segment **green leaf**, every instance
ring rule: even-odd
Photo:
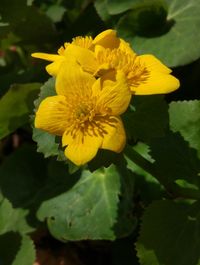
[[[38,108],[40,103],[47,97],[54,96],[56,95],[55,86],[55,79],[53,78],[49,78],[47,82],[43,83],[45,84],[40,87],[40,92],[37,99],[34,102],[34,106],[35,104],[36,110]]]
[[[32,240],[27,236],[23,236],[21,243],[20,249],[19,250],[12,265],[33,265],[34,262],[36,257],[35,252],[35,248]]]
[[[25,208],[33,203],[34,201],[33,199],[38,190],[43,186],[46,180],[46,160],[44,160],[42,155],[37,153],[33,147],[28,145],[23,145],[4,160],[0,167],[0,184],[1,190],[4,196],[11,202],[14,207],[21,207]]]
[[[56,36],[56,32],[53,24],[51,20],[44,14],[43,14],[36,8],[34,6],[28,5],[27,1],[23,0],[20,1],[16,0],[1,0],[0,12],[1,16],[2,22],[5,22],[9,24],[9,31],[14,33],[16,35],[22,40],[26,42],[35,43],[40,44],[42,39],[43,44],[55,40]]]
[[[79,181],[68,191],[50,200],[43,202],[38,212],[38,216],[41,221],[47,218],[48,226],[52,235],[62,241],[73,240],[79,240],[90,239],[94,240],[99,239],[104,239],[113,240],[116,238],[115,231],[115,227],[117,220],[120,189],[120,173],[114,165],[110,166],[111,167],[98,169],[92,173],[87,170],[84,170]]]
[[[200,139],[199,141],[200,133],[200,101],[198,100],[194,100],[192,101],[172,102],[169,107],[170,122],[170,126],[173,131],[176,132],[180,132],[184,139],[189,142],[189,145],[197,150],[199,158],[200,158]]]
[[[134,0],[136,1],[130,0],[107,0],[107,7],[109,14],[113,15],[121,13],[130,9],[136,5],[138,3],[142,1],[140,0]]]
[[[45,158],[49,157],[50,156],[54,156],[59,155],[59,145],[60,144],[56,143],[56,136],[54,135],[49,134],[49,133],[36,128],[33,128],[33,140],[38,143],[37,144],[38,146],[37,151],[43,153]]]
[[[103,21],[106,21],[110,19],[111,17],[109,13],[108,14],[107,5],[107,0],[96,0],[94,3],[94,5],[98,14]]]
[[[51,5],[48,9],[46,13],[48,17],[50,17],[52,21],[56,23],[56,22],[60,22],[61,21],[66,10],[63,6],[57,5]]]
[[[156,172],[160,177],[165,184],[171,183],[178,179],[184,179],[190,183],[199,185],[200,183],[198,175],[200,171],[200,160],[198,160],[196,151],[189,147],[188,143],[184,141],[184,140],[179,133],[173,133],[169,132],[166,136],[161,138],[157,138],[151,141],[150,146],[151,151],[150,154],[155,161],[153,165],[154,165]]]
[[[120,36],[130,41],[133,48],[138,54],[146,54],[150,53],[155,55],[167,65],[173,67],[187,64],[199,58],[200,56],[200,18],[199,14],[200,10],[200,0],[184,0],[180,1],[174,0],[166,0],[168,7],[168,11],[166,11],[165,6],[159,3],[159,1],[146,1],[142,1],[140,6],[122,17],[117,27]]]
[[[168,107],[165,101],[163,96],[158,95],[154,96],[133,97],[132,106],[135,109],[129,111],[124,114],[124,120],[127,133],[129,137],[135,140],[140,139],[138,140],[148,141],[152,138],[156,137],[163,136],[168,125]]]
[[[140,234],[139,238],[136,244],[137,251],[140,262],[141,265],[189,265],[197,265],[200,258],[199,250],[200,248],[200,232],[199,228],[200,224],[200,217],[199,219],[200,207],[199,202],[193,204],[179,203],[166,200],[164,201],[158,201],[153,203],[148,207],[143,216]]]
[[[0,139],[4,138],[6,136],[14,131],[18,128],[25,124],[29,121],[29,116],[33,108],[33,101],[35,98],[39,90],[40,84],[38,83],[29,83],[31,84],[17,85],[13,85],[9,90],[0,100],[0,125],[1,123],[0,132]]]
[[[8,233],[1,236],[0,237],[0,260],[1,264],[6,265],[33,265],[34,262],[36,257],[35,252],[35,248],[33,243],[31,239],[27,236],[23,236],[23,237],[16,233]]]
[[[153,162],[154,161],[150,155],[149,154],[150,150],[149,146],[141,142],[138,142],[135,146],[131,147],[132,146],[127,146],[124,153],[125,153],[125,157],[127,161],[127,168],[131,170],[131,171],[140,175],[142,175],[146,177],[146,178],[150,180],[151,178],[153,182],[157,182],[156,181],[154,178],[152,179],[152,176],[146,171],[142,168],[137,163],[132,160],[130,154],[127,152],[131,149],[133,149],[135,151],[148,161],[151,162]]]
[[[116,24],[119,18],[119,15],[117,15],[113,16],[109,14],[107,4],[107,0],[97,0],[94,2],[94,6],[96,10],[96,11],[101,19],[102,20],[105,22],[106,26],[107,27],[111,28],[115,27]],[[102,29],[99,29],[99,31],[102,31]],[[104,24],[104,26],[103,29],[105,26]]]
[[[28,213],[28,210],[25,210],[21,208],[17,209],[12,207],[11,203],[5,198],[0,202],[0,221],[1,219],[0,226],[0,235],[11,231],[15,232],[24,233],[32,232],[33,230],[33,228],[29,226],[26,220],[26,217]]]

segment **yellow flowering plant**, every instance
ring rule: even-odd
[[[200,0],[83,0],[68,1],[64,0],[1,0],[0,9],[0,181],[0,265],[48,265],[52,264],[95,265],[200,265],[200,217],[200,102],[199,98],[200,66]]]
[[[98,149],[107,149],[116,152],[121,152],[125,145],[126,139],[126,135],[120,115],[125,112],[128,107],[132,95],[144,95],[168,93],[175,90],[179,87],[179,81],[169,73],[172,71],[152,55],[143,55],[139,56],[131,49],[129,44],[116,36],[116,32],[112,30],[107,30],[94,37],[77,37],[73,39],[72,43],[67,43],[58,50],[58,55],[39,53],[33,53],[31,56],[44,59],[54,61],[46,67],[48,73],[55,76],[56,80],[56,91],[57,95],[53,97],[47,97],[40,105],[36,113],[35,123],[35,127],[46,131],[55,135],[62,136],[62,144],[65,149],[65,156],[76,165],[83,165],[92,159],[97,153]]]
[[[58,51],[58,55],[41,53],[33,53],[32,56],[38,58],[44,59],[53,62],[46,67],[47,72],[53,76],[57,75],[62,67],[62,62],[70,60],[69,58],[74,57],[79,65],[80,64],[83,70],[91,74],[96,77],[100,77],[106,75],[113,79],[117,72],[118,71],[123,71],[126,77],[131,93],[137,95],[145,95],[169,93],[175,90],[179,87],[179,82],[175,77],[170,74],[171,70],[159,61],[155,56],[147,54],[148,55],[138,55],[133,51],[128,43],[122,39],[116,36],[116,31],[110,29],[101,33],[94,38],[94,40],[90,37],[77,37],[73,39],[72,43],[65,43]]]

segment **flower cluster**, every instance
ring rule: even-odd
[[[137,55],[131,48],[129,44],[122,39],[117,37],[115,30],[107,30],[94,37],[77,37],[73,39],[71,43],[66,43],[59,49],[57,54],[33,53],[33,57],[40,58],[51,62],[46,68],[47,72],[56,78],[56,96],[48,97],[42,101],[36,113],[35,123],[35,127],[42,129],[52,134],[62,136],[62,144],[65,149],[65,156],[77,165],[82,165],[93,159],[99,148],[111,150],[115,152],[121,152],[126,142],[126,135],[120,115],[125,112],[130,102],[132,95],[139,95],[162,94],[171,92],[175,90],[179,87],[179,81],[169,73],[172,71],[152,55]]]

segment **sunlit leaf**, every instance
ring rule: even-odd
[[[48,133],[36,128],[33,128],[33,139],[38,145],[37,151],[43,153],[45,157],[53,156],[58,155],[59,155],[59,145],[60,144],[56,143],[56,136]]]
[[[68,191],[52,199],[43,202],[39,210],[38,215],[41,220],[47,218],[49,228],[52,234],[57,238],[64,241],[69,240],[96,239],[106,239],[113,240],[116,238],[115,231],[115,225],[117,224],[118,208],[120,189],[120,173],[115,166],[111,166],[108,168],[102,168],[92,173],[86,170],[82,173],[80,180]]]
[[[21,264],[32,265],[34,262],[36,257],[35,254],[35,248],[32,240],[27,236],[23,236],[19,250],[12,265],[23,265]]]
[[[27,222],[26,217],[28,215],[28,211],[21,208],[13,208],[11,203],[5,198],[1,200],[0,205],[0,221],[1,219],[0,226],[0,235],[11,231],[16,232],[25,233],[34,231],[33,230],[33,228],[29,226]]]

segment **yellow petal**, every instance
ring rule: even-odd
[[[106,71],[100,78],[96,79],[96,80],[92,87],[92,92],[93,92],[92,94],[98,98],[103,88],[103,83],[105,87],[105,85],[106,85],[110,86],[109,85],[113,86],[115,84],[114,82],[116,82],[116,71],[114,70],[108,70],[110,71]],[[112,81],[113,81],[113,82],[109,82]]]
[[[135,53],[133,49],[131,47],[129,43],[120,38],[120,42],[119,49],[123,51],[128,54],[135,55]]]
[[[116,31],[111,29],[107,29],[109,30],[106,30],[97,35],[93,41],[93,44],[103,46],[104,48],[108,48],[112,49],[117,48],[119,47],[120,41],[118,37],[116,35]]]
[[[109,62],[108,55],[109,57],[108,52],[110,53],[110,51],[109,49],[105,49],[105,48],[99,45],[96,45],[94,51],[95,57],[98,63],[98,66],[95,73],[93,74],[96,76],[102,76],[106,71],[107,73],[107,70],[111,69],[110,60]]]
[[[105,126],[104,128],[107,132],[108,133],[104,135],[102,146],[101,148],[103,149],[107,149],[118,153],[122,151],[125,145],[126,141],[126,136],[123,124],[120,118],[121,117],[110,117],[111,120],[112,118],[115,122],[105,124]]]
[[[61,57],[57,60],[46,66],[46,70],[49,74],[53,76],[57,76],[58,73],[60,69],[62,63],[65,59],[65,57],[59,56]]]
[[[36,113],[35,122],[35,127],[46,131],[52,134],[59,135],[61,136],[69,125],[68,121],[67,120],[68,112],[66,99],[64,96],[58,95],[60,96],[56,96],[48,97],[42,101]]]
[[[32,53],[31,56],[35,58],[43,59],[49,61],[54,61],[59,60],[61,56],[59,55],[54,54],[42,53]]]
[[[87,135],[89,134],[84,134],[81,132],[77,132],[76,137],[72,137],[69,132],[69,134],[64,133],[62,140],[64,147],[67,143],[68,145],[65,150],[65,154],[67,158],[73,162],[75,164],[80,166],[85,164],[94,158],[97,153],[98,150],[102,143],[102,137],[98,136],[98,137]]]
[[[167,74],[172,72],[173,71],[166,66],[159,60],[154,56],[149,54],[145,55],[142,55],[137,57],[137,58],[143,66],[144,64],[147,69],[147,70],[159,72],[165,73]]]
[[[96,79],[90,74],[86,72],[83,71],[80,65],[74,62],[70,62],[70,64],[66,59],[62,64],[56,79],[56,88],[57,94],[61,95],[65,95],[67,98],[73,94],[78,95],[88,94],[89,93],[90,94],[92,90],[92,86]]]
[[[131,94],[127,82],[126,78],[123,72],[119,71],[117,71],[116,77],[116,81],[107,80],[103,82],[103,85],[101,82],[97,81],[98,82],[94,87],[93,93],[96,94],[97,98],[97,105],[101,106],[102,105],[110,109],[111,111],[111,115],[119,115],[126,111],[127,108],[129,104],[131,98]],[[103,87],[99,87],[99,89],[98,90],[98,85]]]
[[[70,44],[69,44],[65,50],[64,54],[66,59],[67,59],[70,57],[74,57],[84,70],[92,74],[95,73],[98,66],[97,62],[96,61],[94,53],[90,50],[76,45]]]
[[[131,86],[130,88],[132,92],[136,95],[145,95],[160,94],[164,94],[169,93],[179,88],[180,84],[178,79],[177,79],[173,76],[169,74],[165,74],[160,72],[153,71],[149,73],[149,75],[146,80],[142,82],[137,86]]]

